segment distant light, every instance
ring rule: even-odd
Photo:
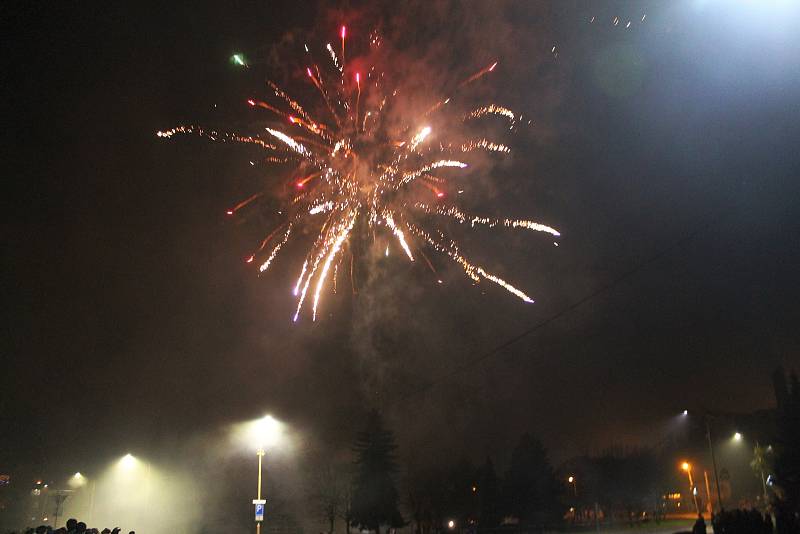
[[[477,488],[476,486],[472,486],[472,491],[473,493],[477,492]]]
[[[83,478],[83,477],[80,472],[76,472],[73,476],[73,478]]]
[[[733,440],[737,442],[742,440],[742,434],[739,432],[735,432],[733,436]]]
[[[568,480],[569,483],[573,483],[575,480],[574,476],[569,476],[567,480]]]
[[[246,61],[244,57],[241,53],[236,53],[231,56],[231,62],[236,65],[241,66],[247,66]]]
[[[683,416],[688,416],[689,413],[688,410],[685,409],[682,413]]]
[[[453,520],[449,520],[448,523],[448,528],[452,530],[453,529],[455,528],[455,521]]]
[[[681,469],[685,471],[689,471],[690,467],[691,467],[689,463],[685,461],[681,464]]]

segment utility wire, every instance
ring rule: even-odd
[[[598,297],[608,293],[618,285],[653,264],[666,257],[676,249],[693,240],[713,226],[707,217],[706,224],[698,224],[693,226],[694,230],[654,254],[573,303],[568,305],[546,318],[489,350],[476,356],[448,372],[405,394],[398,398],[396,402],[404,401],[426,392],[435,386],[446,382],[452,378],[467,371],[481,363],[497,356],[509,356],[504,351],[516,343],[546,327]]]

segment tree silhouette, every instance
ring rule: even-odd
[[[374,531],[379,534],[381,525],[386,525],[397,528],[403,526],[404,522],[398,508],[398,494],[393,477],[397,469],[394,454],[396,447],[392,432],[385,428],[381,416],[376,410],[369,414],[365,429],[358,434],[354,448],[356,455],[356,468],[351,505],[351,523],[360,528]]]
[[[546,450],[539,440],[526,433],[521,437],[520,441],[512,453],[511,464],[505,479],[504,506],[506,512],[518,518],[522,524],[543,526],[558,520],[561,515],[558,502],[558,489],[553,470],[548,460]]]
[[[479,469],[477,477],[476,494],[477,492],[479,510],[478,523],[482,528],[495,527],[500,524],[501,516],[499,508],[499,482],[491,458],[487,457],[483,466]]]
[[[348,504],[347,499],[351,476],[350,464],[343,465],[333,462],[329,456],[314,459],[308,479],[308,496],[311,505],[311,509],[317,516],[328,524],[328,534],[334,534],[336,518],[344,518],[347,522]]]
[[[800,510],[800,381],[795,373],[792,373],[787,385],[784,371],[780,369],[774,374],[778,417],[778,426],[777,455],[775,465],[775,485],[779,498],[776,503],[778,532],[800,532],[800,519],[797,514]]]

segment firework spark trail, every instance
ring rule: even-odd
[[[419,133],[413,137],[409,146],[409,151],[413,152],[419,144],[421,144],[428,136],[432,130],[430,126],[426,126],[421,129]]]
[[[302,106],[290,97],[284,92],[273,82],[268,80],[267,82],[270,87],[274,90],[276,96],[280,97],[288,103],[291,108],[303,118],[309,122],[313,122],[311,117],[306,113]]]
[[[326,46],[326,47],[329,52],[330,56],[335,67],[340,73],[343,73],[343,68],[339,63],[338,58],[331,44],[329,42]]]
[[[288,240],[292,229],[292,224],[290,223],[286,232],[282,240],[274,247],[266,261],[259,267],[259,272],[262,273],[266,271],[283,246]]]
[[[464,168],[468,166],[466,163],[452,160],[440,160],[424,166],[414,171],[405,173],[399,183],[398,188],[403,185],[408,183],[431,170],[443,167],[447,167]]]
[[[507,117],[512,123],[516,121],[517,118],[513,111],[507,108],[493,104],[478,108],[464,117],[464,121],[477,118],[491,114]]]
[[[406,241],[404,234],[402,230],[398,228],[394,221],[393,217],[391,213],[385,210],[383,217],[387,225],[392,231],[397,238],[401,246],[408,257],[413,263],[414,258]]]
[[[350,233],[353,227],[357,217],[355,209],[350,216],[348,224],[340,230],[336,239],[332,246],[322,270],[319,276],[315,293],[312,311],[312,320],[316,321],[317,309],[320,296],[329,268],[332,262],[340,250],[343,243]]]
[[[523,291],[463,257],[456,242],[439,230],[432,232],[412,221],[412,211],[454,219],[463,225],[528,229],[560,236],[554,228],[530,220],[471,216],[454,206],[429,205],[419,200],[422,193],[442,200],[453,187],[450,177],[429,174],[436,169],[465,169],[469,162],[452,159],[480,150],[502,154],[512,151],[506,144],[486,138],[469,139],[451,127],[491,114],[507,119],[512,130],[520,117],[508,108],[489,103],[466,114],[452,109],[451,98],[465,87],[495,71],[496,61],[450,88],[451,94],[431,107],[425,114],[399,121],[389,110],[404,109],[396,88],[384,88],[385,73],[366,63],[359,72],[345,68],[346,27],[340,27],[341,49],[338,53],[329,42],[324,48],[332,61],[316,64],[309,46],[304,44],[307,80],[321,97],[309,110],[331,115],[336,126],[322,122],[271,80],[266,82],[277,99],[269,98],[273,103],[252,99],[246,101],[250,107],[271,111],[284,126],[273,124],[263,129],[265,139],[185,125],[156,133],[160,138],[171,138],[178,134],[193,134],[218,142],[233,142],[256,145],[273,153],[259,160],[268,163],[294,163],[279,210],[271,205],[275,193],[266,187],[226,211],[231,217],[259,205],[267,212],[281,217],[255,252],[244,260],[250,264],[258,258],[259,273],[266,272],[291,238],[311,228],[314,241],[307,251],[293,291],[298,303],[292,320],[297,321],[313,283],[312,319],[316,319],[321,298],[333,265],[333,288],[335,293],[340,262],[349,254],[351,287],[356,295],[355,256],[352,240],[387,232],[397,241],[410,261],[415,261],[412,246],[434,274],[438,272],[424,250],[427,246],[458,264],[472,281],[489,280],[527,302],[533,302]],[[420,122],[435,111],[437,146],[428,142],[433,128]],[[365,232],[355,230],[358,220],[364,221]],[[353,76],[353,82],[345,83],[345,76]],[[399,104],[387,106],[387,101],[395,101]]]
[[[227,216],[233,215],[239,210],[248,205],[259,198],[264,195],[264,192],[259,192],[244,200],[240,202],[232,208],[226,211]]]
[[[303,156],[310,159],[312,158],[312,154],[303,144],[296,141],[291,137],[282,132],[281,132],[268,127],[264,129],[275,137],[283,142],[293,150]]]
[[[326,213],[333,209],[334,205],[333,201],[327,201],[327,202],[313,206],[309,211],[309,215],[315,215],[321,213]]]
[[[246,136],[225,132],[218,132],[214,130],[207,130],[198,126],[188,125],[184,125],[163,131],[159,131],[155,134],[159,137],[168,139],[178,134],[189,135],[197,135],[201,137],[205,137],[213,141],[225,142],[230,141],[239,143],[252,144],[258,145],[267,150],[278,150],[277,146],[266,142],[258,137]]]
[[[549,226],[529,220],[509,219],[502,219],[469,215],[464,213],[455,206],[439,206],[433,207],[423,203],[415,203],[414,207],[422,211],[427,214],[435,214],[452,218],[463,224],[468,222],[473,228],[476,224],[490,227],[494,227],[499,225],[510,228],[524,228],[535,231],[548,233],[557,237],[561,235],[557,230]]]
[[[479,149],[482,149],[493,152],[509,153],[511,152],[510,148],[502,144],[492,142],[486,139],[479,139],[481,140],[470,141],[466,143],[462,144],[460,148],[461,152],[468,152]]]
[[[419,228],[409,223],[409,230],[425,241],[434,249],[449,256],[454,261],[460,264],[469,278],[476,282],[480,281],[479,275],[499,285],[511,293],[528,303],[535,302],[529,296],[504,280],[488,272],[480,266],[473,264],[461,255],[457,246],[453,240],[449,247],[441,244]]]
[[[496,67],[498,63],[496,60],[495,62],[476,73],[461,83],[458,87],[462,87],[484,76],[493,71]]]

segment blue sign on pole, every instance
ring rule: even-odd
[[[258,503],[256,504],[255,505],[255,521],[259,522],[264,520],[264,504],[262,503]]]

